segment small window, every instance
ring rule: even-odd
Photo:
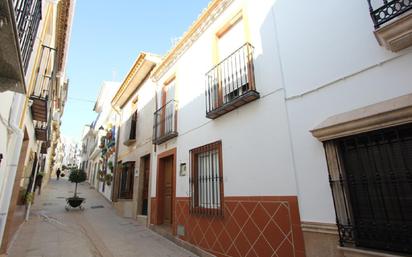
[[[129,145],[136,141],[136,136],[137,120],[138,114],[137,109],[128,119],[126,123],[125,128],[124,137],[123,135],[124,142],[122,142],[126,145]]]
[[[191,188],[190,205],[190,209],[191,213],[196,214],[215,216],[219,216],[223,215],[223,206],[222,202],[223,196],[222,158],[221,141],[220,141],[193,149],[190,151],[191,161],[191,167],[190,184]]]
[[[135,162],[124,162],[123,165],[120,175],[120,179],[119,196],[120,199],[132,199],[133,197],[134,172]]]
[[[132,139],[136,139],[136,133],[137,117],[137,109],[132,115],[131,119],[130,130],[129,139],[134,140]]]

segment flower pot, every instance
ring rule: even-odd
[[[81,206],[81,205],[85,200],[85,198],[75,197],[68,197],[70,198],[66,198],[66,200],[69,206],[73,208],[77,208],[77,207]]]

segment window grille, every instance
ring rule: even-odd
[[[412,124],[408,124],[347,137],[325,142],[325,147],[328,163],[330,185],[332,190],[341,245],[352,245],[396,252],[412,253],[412,147]]]
[[[123,165],[120,175],[120,179],[119,196],[120,199],[132,199],[133,197],[134,172],[135,162],[124,162]]]
[[[191,157],[190,190],[190,212],[193,214],[198,214],[208,216],[223,216],[223,195],[222,162],[222,157],[221,142],[219,141],[214,143],[199,147],[191,150],[190,153]]]

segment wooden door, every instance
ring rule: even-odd
[[[172,224],[172,203],[173,181],[172,177],[173,171],[173,157],[168,157],[164,159],[164,186],[163,184],[164,192],[163,190],[164,194],[163,200],[164,198],[163,215],[163,223],[168,225]]]
[[[144,161],[143,180],[142,201],[142,209],[141,214],[143,215],[147,215],[148,201],[148,189],[149,183],[150,165],[150,156],[146,156],[145,158],[144,156]]]

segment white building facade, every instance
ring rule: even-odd
[[[406,25],[412,19],[409,2],[390,7],[376,0],[371,8],[366,1],[329,2],[326,11],[317,4],[285,1],[213,1],[157,67],[151,76],[157,85],[157,92],[154,131],[155,152],[152,159],[150,223],[154,229],[168,227],[173,235],[211,253],[222,256],[378,256],[381,250],[393,253],[412,253],[408,244],[411,200],[410,181],[405,178],[410,174],[411,135],[411,99],[412,87],[409,76],[412,66],[411,42],[402,38],[409,33]],[[386,17],[393,20],[372,20],[370,14],[379,14],[379,6],[387,8],[404,8],[402,17]],[[396,30],[402,36],[397,37],[386,31],[402,23]]]
[[[161,61],[158,56],[148,53],[141,52],[137,58],[133,66],[119,89],[114,96],[112,101],[112,105],[120,114],[119,131],[117,143],[117,158],[115,175],[114,180],[114,191],[112,199],[116,208],[123,216],[137,218],[146,223],[147,219],[149,204],[149,185],[153,147],[152,141],[153,129],[153,111],[155,108],[155,83],[149,78],[153,69]]]
[[[118,82],[107,81],[103,82],[93,110],[97,113],[97,117],[92,126],[94,132],[93,136],[94,140],[90,140],[86,147],[90,152],[88,167],[90,167],[90,172],[89,182],[93,186],[109,200],[112,201],[113,173],[115,158],[115,148],[117,131],[115,126],[118,122],[119,116],[111,106],[111,100],[121,84]]]

